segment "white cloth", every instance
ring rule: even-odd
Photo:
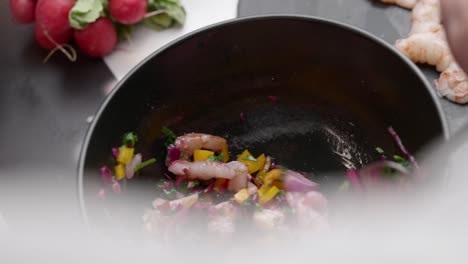
[[[157,32],[143,26],[139,26],[132,32],[130,41],[121,41],[114,52],[104,58],[105,62],[117,79],[120,80],[135,66],[141,61],[153,52],[170,42],[184,35],[202,27],[219,22],[235,18],[237,15],[238,0],[180,0],[186,9],[187,15],[186,22],[184,26],[180,28],[176,27]]]

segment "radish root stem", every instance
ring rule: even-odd
[[[50,41],[57,47],[55,48],[49,52],[49,53],[43,61],[43,63],[47,63],[48,61],[57,50],[61,51],[71,62],[75,62],[77,59],[77,53],[76,51],[71,45],[67,44],[62,44],[64,45],[59,44],[48,34],[47,30],[43,30],[44,34],[48,39]]]

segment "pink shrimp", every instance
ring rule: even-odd
[[[408,57],[414,62],[419,63],[426,63],[430,65],[436,66],[438,71],[445,71],[449,66],[453,60],[447,43],[440,39],[433,33],[422,33],[413,35],[406,39],[401,39],[396,42],[395,47]]]
[[[410,34],[411,35],[422,33],[435,33],[439,37],[444,38],[443,29],[441,23],[441,19],[440,4],[439,0],[421,0],[414,8],[412,12],[412,28]]]
[[[456,63],[452,63],[441,75],[439,79],[435,81],[435,83],[441,96],[443,96],[454,102],[462,104],[468,103],[468,79],[466,75],[460,67]]]
[[[191,162],[179,160],[172,163],[169,167],[169,171],[174,174],[180,176],[184,175],[190,179],[194,179],[207,180],[215,178],[230,179],[228,189],[232,191],[237,191],[248,186],[251,177],[248,173],[248,169],[245,164],[235,161],[227,163],[222,163],[209,161]]]
[[[414,62],[419,63],[426,63],[435,66],[439,72],[442,72],[439,79],[435,81],[439,94],[454,102],[462,104],[468,103],[468,80],[465,73],[461,69],[454,60],[447,42],[444,29],[441,24],[440,0],[420,0],[414,7],[412,13],[412,28],[409,38],[398,40],[394,46]]]
[[[204,149],[211,150],[215,152],[222,152],[223,148],[227,147],[227,142],[224,138],[207,134],[197,133],[191,133],[178,137],[175,141],[175,147],[179,149],[184,155],[182,156],[186,159],[190,158],[195,150],[200,149]]]
[[[381,0],[381,2],[390,4],[394,4],[400,6],[404,8],[411,9],[416,5],[419,0]]]
[[[264,210],[257,211],[254,213],[253,218],[254,223],[258,228],[266,230],[278,229],[279,228],[285,223],[285,215],[281,210],[277,209],[262,209]]]
[[[295,209],[299,226],[302,227],[312,228],[315,230],[321,230],[328,229],[329,226],[326,214],[327,214],[327,201],[325,197],[321,194],[312,190],[311,192],[303,193],[290,192],[286,193],[286,198],[288,203],[291,207]]]

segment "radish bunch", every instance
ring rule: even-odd
[[[73,41],[86,54],[93,57],[102,57],[112,52],[117,44],[119,37],[127,37],[133,26],[141,22],[154,29],[159,30],[169,27],[175,24],[183,25],[185,21],[185,11],[178,0],[9,0],[12,16],[17,23],[24,24],[35,23],[34,33],[37,42],[40,46],[53,52],[57,50],[68,53],[67,49],[74,50],[70,44]]]

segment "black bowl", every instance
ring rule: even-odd
[[[266,153],[276,158],[277,162],[296,170],[315,173],[314,180],[324,183],[330,182],[330,172],[339,171],[343,176],[347,165],[359,167],[379,158],[374,148],[380,147],[391,153],[398,153],[386,129],[393,125],[411,151],[418,153],[427,144],[437,138],[448,136],[447,125],[433,90],[416,66],[383,41],[363,31],[343,24],[316,18],[292,16],[268,16],[235,20],[215,25],[185,36],[153,54],[131,71],[101,106],[89,130],[84,144],[79,167],[79,186],[80,200],[85,218],[101,215],[102,207],[110,204],[95,199],[100,186],[99,167],[112,164],[111,148],[120,145],[122,133],[135,131],[141,137],[136,147],[146,158],[157,157],[159,162],[143,171],[142,175],[126,184],[125,194],[112,198],[119,201],[113,210],[133,210],[139,220],[144,207],[150,207],[150,201],[155,195],[155,185],[164,173],[164,149],[161,128],[166,125],[176,133],[203,132],[224,136],[229,140],[233,157],[246,147],[255,154]],[[123,208],[126,197],[142,199],[136,209]],[[240,119],[241,112],[246,120]]]

